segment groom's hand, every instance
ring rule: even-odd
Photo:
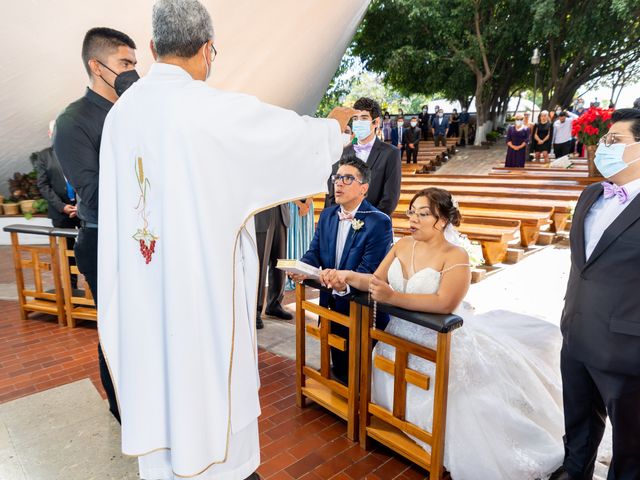
[[[305,275],[299,274],[288,273],[289,278],[291,278],[294,282],[298,283],[302,283],[303,281],[307,279],[307,278]]]

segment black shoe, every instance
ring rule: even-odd
[[[244,480],[261,480],[261,478],[257,472],[255,472],[248,477]]]
[[[570,474],[565,470],[564,466],[560,466],[557,470],[553,472],[549,478],[549,480],[572,480],[572,478]]]
[[[261,318],[260,314],[257,314],[256,319],[256,329],[262,329],[264,328],[264,324]]]
[[[293,315],[287,311],[281,306],[277,306],[276,308],[269,310],[270,309],[265,310],[265,314],[268,316],[275,317],[284,320],[289,320],[293,319]]]

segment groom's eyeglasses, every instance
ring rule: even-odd
[[[418,220],[426,219],[427,217],[431,216],[431,212],[428,210],[424,210],[419,212],[415,210],[411,209],[412,210],[407,210],[405,213],[408,218],[415,216],[413,215],[417,215]]]
[[[336,184],[339,181],[343,181],[341,182],[345,185],[351,185],[355,179],[356,182],[357,181],[362,184],[364,182],[362,182],[352,175],[339,175],[335,174],[330,177],[332,178],[331,179],[332,183]]]

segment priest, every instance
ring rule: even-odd
[[[125,454],[138,456],[141,479],[158,480],[181,478],[240,480],[259,477],[254,472],[260,463],[257,419],[260,413],[255,322],[258,270],[258,260],[252,215],[279,203],[304,198],[325,191],[332,164],[339,159],[343,145],[341,133],[355,110],[339,107],[326,119],[309,118],[259,101],[255,97],[212,89],[205,84],[216,54],[211,16],[197,0],[159,0],[153,7],[151,50],[156,61],[149,73],[125,92],[106,119],[101,145],[99,256],[99,334],[116,389],[122,420],[122,449]],[[247,120],[254,126],[247,135]]]

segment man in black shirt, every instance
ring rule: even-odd
[[[90,86],[83,97],[69,105],[57,119],[54,140],[54,150],[66,177],[77,194],[77,215],[82,223],[74,249],[78,268],[86,278],[96,303],[98,305],[97,270],[99,155],[103,124],[108,113],[132,74],[136,76],[134,69],[136,64],[135,43],[124,33],[108,28],[92,28],[85,36],[82,48],[82,60],[90,79]],[[120,420],[114,389],[102,351],[99,344],[98,349],[101,380],[108,398],[110,410],[116,419]]]

